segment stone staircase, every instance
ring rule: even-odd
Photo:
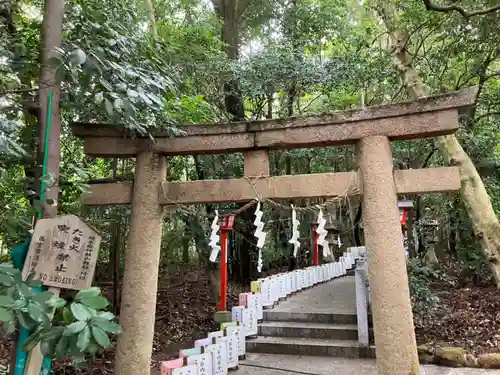
[[[255,338],[247,341],[247,352],[260,353],[319,356],[344,357],[356,358],[361,357],[375,357],[374,347],[361,347],[358,343],[358,334],[354,277],[348,275],[314,287],[296,294],[281,302],[273,308],[264,311],[264,320],[259,326],[259,335]]]

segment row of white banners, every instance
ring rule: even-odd
[[[239,306],[232,307],[232,322],[222,323],[220,331],[209,333],[206,338],[195,341],[194,348],[181,350],[177,359],[160,363],[162,375],[227,375],[229,369],[237,368],[239,359],[245,356],[246,352],[245,343],[247,337],[255,337],[258,333],[258,321],[262,320],[264,315],[264,308],[271,307],[281,299],[304,289],[346,274],[347,270],[353,267],[359,255],[357,248],[351,248],[351,251],[343,254],[339,261],[271,276],[252,282],[251,287],[251,292],[239,294]]]

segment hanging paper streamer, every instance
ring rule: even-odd
[[[337,242],[338,248],[341,248],[342,244],[341,239],[339,233],[337,237]]]
[[[211,262],[215,262],[221,248],[219,244],[218,244],[220,240],[220,235],[218,234],[219,228],[218,221],[219,219],[217,210],[215,210],[215,216],[212,223],[211,228],[212,229],[210,239],[209,245],[212,249],[212,251],[209,259]]]
[[[328,233],[328,232],[325,228],[326,223],[326,219],[324,217],[323,212],[321,208],[319,208],[318,218],[317,220],[318,226],[316,230],[318,234],[318,245],[321,245],[323,249],[323,256],[326,257],[330,255],[329,243],[326,237]]]
[[[258,257],[257,268],[258,272],[261,272],[263,263],[262,256],[262,249],[264,245],[266,236],[266,232],[263,232],[264,224],[261,220],[263,215],[263,211],[261,211],[261,206],[259,201],[256,208],[255,213],[255,219],[253,224],[256,228],[254,235],[257,239],[257,246],[259,250]]]
[[[298,240],[300,234],[299,231],[299,226],[300,222],[297,219],[296,209],[295,209],[294,205],[291,205],[292,209],[292,236],[288,242],[294,246],[294,257],[296,258],[300,247],[300,243]]]

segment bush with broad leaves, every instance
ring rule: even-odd
[[[120,326],[116,323],[114,314],[104,310],[109,305],[109,301],[101,294],[101,289],[94,287],[79,291],[70,303],[48,291],[36,292],[31,288],[41,286],[40,281],[34,280],[21,281],[21,272],[8,263],[2,263],[0,267],[0,322],[7,334],[13,333],[18,325],[30,330],[31,334],[24,344],[23,350],[28,351],[40,343],[42,353],[45,357],[62,359],[69,356],[77,364],[83,362],[87,356],[95,355],[99,350],[111,347],[110,335],[118,334],[121,330]]]

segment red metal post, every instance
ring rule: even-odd
[[[316,228],[314,228],[313,231],[313,257],[314,255],[313,261],[313,265],[319,265],[319,247],[318,243],[319,235],[316,231]]]
[[[220,288],[220,301],[218,307],[218,311],[226,311],[227,307],[227,273],[228,243],[228,233],[232,230],[235,219],[235,215],[227,215],[229,216],[222,217],[219,223],[221,236],[220,241],[221,245],[220,270],[221,281]]]
[[[221,247],[220,270],[220,275],[221,279],[220,290],[220,302],[218,308],[219,311],[226,311],[227,301],[227,248],[228,230],[221,230]]]
[[[220,252],[221,250],[220,257],[220,299],[219,306],[217,307],[219,311],[226,311],[227,299],[227,236],[228,230],[221,230],[220,235],[221,233],[220,240]]]

